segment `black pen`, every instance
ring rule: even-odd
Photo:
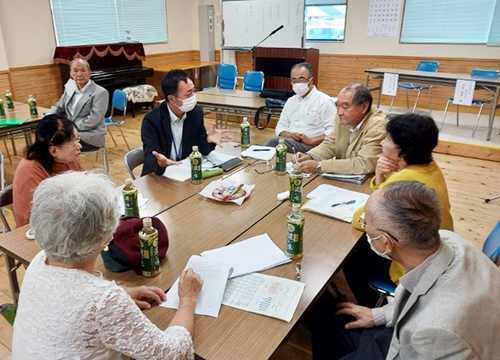
[[[271,151],[271,149],[255,149],[251,150],[255,152],[256,151]]]
[[[331,207],[334,207],[342,205],[350,205],[355,203],[357,201],[355,200],[351,200],[349,201],[338,203],[331,205]]]

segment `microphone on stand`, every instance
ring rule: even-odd
[[[284,28],[284,25],[282,25],[280,26],[274,30],[267,36],[261,41],[256,45],[251,48],[248,52],[252,52],[255,48],[256,47],[258,46],[266,40],[271,36],[278,32],[279,31]]]

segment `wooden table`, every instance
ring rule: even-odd
[[[162,72],[166,73],[173,69],[188,70],[192,70],[193,74],[193,81],[197,89],[201,88],[199,72],[200,74],[200,68],[219,65],[219,62],[215,61],[187,61],[183,62],[171,63],[164,65],[158,66],[154,68],[155,71]]]
[[[276,176],[273,172],[258,174],[254,169],[265,170],[267,164],[255,162],[232,173],[228,178],[256,186],[251,196],[241,205],[219,203],[196,194],[213,179],[198,185],[192,185],[187,181],[182,183],[152,175],[137,179],[135,183],[143,194],[150,198],[149,213],[166,206],[158,215],[168,229],[170,245],[159,276],[151,279],[136,275],[133,271],[122,273],[112,273],[104,269],[100,256],[95,268],[101,270],[106,278],[121,281],[128,286],[153,285],[168,290],[179,275],[191,255],[239,241],[267,232],[279,248],[284,248],[286,233],[286,215],[291,211],[287,201],[277,202],[276,194],[289,189],[289,176]],[[223,306],[218,319],[196,316],[195,350],[198,355],[208,359],[266,359],[270,357],[306,310],[320,294],[351,250],[361,234],[349,224],[305,211],[306,221],[304,239],[304,251],[302,281],[306,283],[306,288],[291,323]],[[39,250],[37,243],[24,238],[28,225],[0,236],[0,249],[10,258],[14,258],[25,264],[29,263]],[[310,192],[320,184],[327,183],[358,191],[369,192],[369,183],[354,185],[324,179],[314,174],[309,178],[304,179],[304,194]],[[174,310],[155,307],[144,314],[161,328],[166,328],[174,314]],[[268,270],[264,273],[295,279],[294,263]]]
[[[406,82],[410,82],[416,84],[426,84],[449,87],[455,87],[457,80],[462,80],[475,81],[475,89],[489,92],[492,96],[492,100],[490,103],[490,110],[489,119],[487,140],[490,141],[495,115],[496,109],[500,108],[500,104],[498,104],[500,91],[500,78],[484,77],[473,77],[469,74],[459,73],[428,72],[424,71],[386,68],[365,69],[366,77],[366,86],[369,87],[370,80],[379,80],[379,85],[369,90],[379,90],[377,102],[377,107],[379,107],[384,75],[386,73],[399,74],[399,81]]]

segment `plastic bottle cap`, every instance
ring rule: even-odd
[[[297,211],[300,210],[301,204],[295,203],[293,204],[292,205],[292,209],[293,211]]]
[[[125,181],[126,186],[127,185],[132,184],[133,181],[132,178],[126,178]]]
[[[294,165],[293,163],[293,169],[296,170],[300,170],[300,164],[299,163],[295,163]]]
[[[244,122],[248,121],[248,117],[243,117],[243,120]]]
[[[285,140],[286,139],[280,138],[279,140],[279,144],[284,144]]]
[[[143,221],[143,226],[146,227],[151,227],[152,225],[152,219],[150,218],[144,218]]]
[[[198,150],[198,146],[196,145],[195,144],[192,148],[193,152],[197,151],[195,152],[197,152]]]

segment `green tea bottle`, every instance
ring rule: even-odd
[[[3,100],[0,97],[0,118],[5,118],[5,112]]]
[[[305,221],[304,215],[300,211],[300,204],[293,204],[292,208],[292,212],[287,216],[287,233],[286,248],[285,252],[288,257],[294,260],[302,259],[303,255],[303,233]]]
[[[133,185],[131,177],[130,178],[125,179],[125,186],[122,191],[124,201],[125,213],[125,217],[139,217],[138,193],[138,189]]]
[[[303,174],[300,168],[300,164],[297,163],[293,165],[293,170],[290,176],[290,188],[289,201],[292,206],[295,204],[302,205],[302,198],[303,178]]]
[[[285,139],[281,138],[280,137],[278,145],[276,147],[276,157],[275,174],[280,175],[285,175],[286,173],[286,161],[287,147],[285,144]]]
[[[250,124],[248,120],[248,117],[243,117],[243,120],[241,124],[241,148],[245,148],[250,146]]]
[[[7,105],[7,109],[10,110],[14,110],[14,105],[12,95],[11,93],[7,88],[5,96],[5,101]]]
[[[142,275],[146,277],[152,277],[156,276],[160,273],[161,269],[158,246],[158,230],[153,227],[151,218],[143,218],[143,227],[139,233],[139,238],[141,250],[141,263]]]
[[[38,115],[36,100],[34,96],[30,94],[27,101],[29,106],[29,109],[31,117],[37,117]]]
[[[192,148],[192,152],[189,157],[190,158],[191,166],[191,183],[194,184],[198,184],[202,183],[203,179],[202,172],[202,156],[200,152],[198,150],[198,146],[194,145]]]

